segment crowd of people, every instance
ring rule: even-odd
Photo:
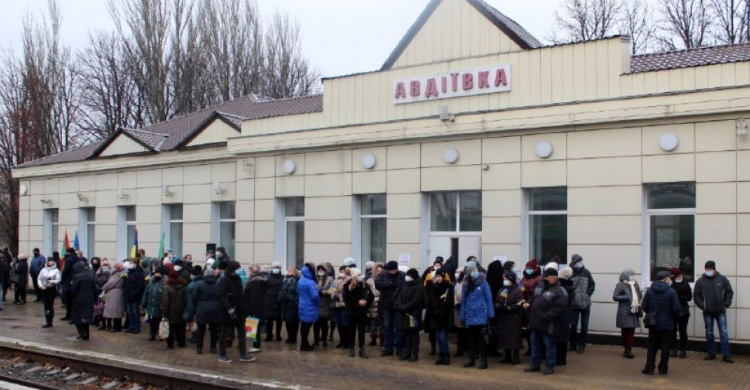
[[[288,344],[299,344],[299,351],[310,352],[327,347],[338,336],[336,348],[346,350],[351,358],[369,359],[367,347],[380,347],[379,355],[409,362],[420,360],[420,331],[428,334],[430,355],[438,356],[435,365],[449,365],[452,357],[466,356],[463,367],[488,368],[488,356],[502,356],[501,364],[520,364],[524,338],[531,364],[523,371],[553,374],[556,366],[567,365],[567,352],[584,353],[588,342],[588,326],[596,284],[581,255],[573,255],[568,266],[560,266],[557,258],[542,266],[532,258],[518,274],[513,261],[490,263],[486,269],[473,255],[462,268],[454,256],[445,261],[440,256],[423,272],[401,266],[395,261],[384,263],[368,261],[362,271],[350,257],[337,268],[328,262],[284,269],[276,262],[265,268],[251,263],[246,271],[221,248],[206,254],[205,262],[197,265],[189,254],[181,258],[169,251],[160,258],[148,258],[142,249],[136,258],[119,261],[95,257],[90,260],[71,247],[61,259],[57,253],[47,259],[34,248],[31,266],[25,253],[13,260],[7,250],[0,255],[0,285],[4,297],[10,283],[14,284],[14,304],[25,305],[29,273],[38,300],[44,303],[45,328],[53,327],[55,299],[60,295],[66,312],[60,320],[76,325],[79,340],[89,340],[91,325],[102,331],[140,334],[142,321],[148,323],[148,341],[164,340],[168,349],[183,348],[193,342],[197,354],[202,354],[208,332],[208,348],[221,362],[232,363],[227,350],[236,340],[240,362],[253,362],[263,342],[282,341],[282,328],[285,324]],[[658,272],[650,288],[642,292],[632,269],[623,271],[612,295],[617,304],[616,325],[621,331],[624,358],[632,359],[636,328],[648,327],[648,350],[643,374],[655,374],[657,353],[661,351],[658,374],[668,374],[669,357],[685,358],[691,299],[703,312],[708,348],[707,360],[715,360],[714,322],[718,323],[723,361],[733,363],[729,350],[726,309],[732,305],[733,293],[729,280],[716,271],[716,264],[709,260],[693,291],[679,268]],[[248,349],[247,318],[255,321]],[[456,351],[450,352],[450,334],[456,334]]]

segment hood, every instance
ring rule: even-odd
[[[81,273],[86,271],[86,267],[84,263],[82,262],[77,262],[74,266],[74,270],[75,274]]]
[[[635,275],[635,271],[631,269],[625,269],[620,275],[619,280],[622,281],[626,281],[630,278],[628,277]]]
[[[655,293],[660,294],[664,293],[665,292],[670,289],[670,287],[666,282],[660,281],[656,281],[651,284],[650,290],[651,288]]]
[[[216,282],[216,277],[213,275],[205,275],[202,280],[204,282],[208,284],[215,284]]]
[[[267,281],[267,276],[263,274],[259,273],[251,276],[249,280],[252,281]]]
[[[314,279],[308,267],[302,267],[302,268],[301,272],[304,277],[311,280],[315,280]]]

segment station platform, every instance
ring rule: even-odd
[[[622,358],[620,347],[592,345],[583,354],[569,353],[568,366],[556,368],[555,375],[545,376],[523,372],[529,361],[525,357],[519,366],[501,365],[496,358],[489,360],[489,369],[463,368],[464,358],[453,358],[450,366],[434,366],[435,357],[428,355],[427,336],[423,335],[421,359],[415,363],[400,362],[393,358],[380,358],[378,347],[368,347],[370,359],[350,358],[347,352],[330,346],[311,353],[300,353],[296,347],[280,342],[262,342],[262,352],[253,355],[258,359],[252,363],[219,363],[215,355],[209,354],[205,345],[203,355],[196,355],[191,343],[184,349],[167,350],[165,342],[149,341],[147,332],[136,335],[92,330],[90,341],[77,341],[75,327],[56,319],[52,328],[42,330],[43,308],[40,302],[17,306],[7,301],[0,315],[0,343],[21,345],[134,366],[146,366],[179,375],[183,373],[231,380],[237,383],[271,388],[318,389],[350,389],[361,384],[374,389],[404,389],[416,387],[433,389],[488,389],[508,386],[539,389],[687,389],[750,389],[750,357],[735,355],[735,364],[722,363],[721,359],[704,362],[705,353],[689,352],[687,359],[671,359],[668,376],[648,376],[640,374],[645,362],[645,350],[636,348],[634,360]],[[237,359],[237,347],[229,350],[230,358]]]

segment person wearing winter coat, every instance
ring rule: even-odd
[[[359,358],[368,359],[365,349],[365,332],[368,320],[369,307],[373,304],[374,298],[364,281],[364,276],[358,268],[350,268],[350,274],[351,278],[345,287],[343,296],[347,312],[351,322],[349,337],[350,342],[349,357],[355,357],[355,352],[354,348],[355,340],[358,340],[359,354]]]
[[[475,367],[475,359],[480,358],[479,370],[488,368],[487,359],[487,347],[482,332],[484,328],[491,326],[495,316],[494,307],[494,302],[489,284],[485,281],[485,274],[481,273],[480,270],[472,263],[466,266],[465,271],[466,275],[461,286],[462,290],[461,312],[460,316],[462,324],[467,327],[469,336],[469,346],[470,352],[468,361],[464,365],[464,367]]]
[[[343,299],[344,286],[351,280],[349,275],[351,267],[343,265],[339,267],[338,275],[334,281],[336,289],[336,293],[332,296],[333,300],[333,311],[337,326],[339,337],[339,342],[336,346],[336,348],[348,349],[350,344],[349,333],[350,320],[345,307],[345,303]]]
[[[242,268],[238,262],[230,260],[220,267],[226,267],[224,274],[217,283],[218,295],[221,301],[221,305],[218,318],[221,325],[222,324],[219,342],[219,361],[225,363],[230,363],[233,361],[227,356],[226,346],[226,342],[231,331],[236,332],[238,343],[240,362],[251,362],[256,359],[247,353],[245,321],[246,315],[243,311],[244,307],[242,300],[243,287],[241,278],[237,275],[237,271]]]
[[[40,254],[40,250],[37,248],[33,248],[33,258],[29,266],[29,271],[31,278],[33,287],[35,292],[36,298],[34,302],[38,302],[43,301],[42,295],[42,291],[39,287],[38,282],[38,277],[40,273],[46,266],[47,260],[44,256]]]
[[[103,287],[107,282],[111,274],[111,269],[109,259],[104,257],[99,268],[94,274],[95,283],[97,287],[97,311],[96,315],[98,330],[107,330],[107,323],[103,313],[105,305]]]
[[[191,338],[187,341],[191,343],[195,343],[197,339],[197,332],[193,331],[195,320],[196,310],[192,299],[197,285],[204,277],[202,267],[198,265],[193,266],[191,263],[188,268],[191,275],[191,277],[186,289],[187,293],[187,303],[185,311],[183,314],[183,319],[186,324],[186,331],[192,332]]]
[[[77,340],[89,340],[89,327],[94,321],[94,305],[96,297],[96,287],[93,275],[86,267],[85,263],[77,262],[74,267],[75,274],[72,280],[70,293],[71,301],[73,306],[71,314],[72,316],[72,321],[76,326],[78,333]]]
[[[648,375],[653,375],[656,368],[656,353],[661,350],[661,358],[658,366],[659,374],[665,376],[668,372],[668,365],[675,322],[680,310],[680,305],[676,290],[669,288],[672,282],[670,273],[666,271],[661,271],[656,274],[656,279],[644,295],[642,307],[645,314],[655,319],[655,324],[651,325],[646,321],[645,325],[649,329],[648,338],[648,348],[646,365],[642,373]]]
[[[164,267],[160,267],[155,270],[150,279],[142,298],[141,305],[145,310],[146,314],[150,319],[149,324],[149,341],[154,341],[159,332],[159,327],[163,317],[163,313],[161,307],[161,299],[164,287],[164,279],[163,275],[169,271]]]
[[[74,266],[79,260],[75,248],[67,248],[63,261],[61,275],[60,292],[62,301],[65,306],[66,312],[65,316],[60,320],[65,321],[70,320],[72,306],[70,302],[70,287],[74,273]]]
[[[217,319],[221,308],[221,300],[218,294],[218,288],[216,275],[219,273],[218,269],[213,271],[213,274],[204,275],[203,279],[196,284],[194,292],[192,296],[192,300],[196,310],[197,335],[196,342],[196,353],[201,355],[207,327],[209,331],[209,341],[210,353],[215,354],[219,331],[219,324]]]
[[[729,348],[728,324],[727,320],[726,309],[731,306],[733,298],[733,290],[731,284],[728,279],[716,271],[716,266],[715,262],[710,260],[705,263],[705,271],[695,284],[693,295],[696,304],[703,312],[708,355],[703,360],[714,360],[716,356],[715,340],[714,333],[714,322],[717,323],[720,336],[721,348],[721,352],[723,356],[723,361],[727,363],[733,363]]]
[[[370,307],[368,315],[370,322],[370,341],[369,346],[378,346],[378,340],[380,340],[380,346],[384,346],[384,339],[382,331],[382,318],[379,313],[378,309],[380,297],[380,293],[376,287],[375,282],[379,276],[384,270],[384,265],[380,262],[374,264],[371,277],[365,279],[366,284],[374,298],[373,304]]]
[[[5,301],[5,295],[7,291],[8,286],[10,282],[10,273],[11,267],[8,259],[0,252],[0,293],[2,296],[0,300],[0,311],[2,311],[2,302]]]
[[[123,294],[125,302],[128,319],[128,328],[122,332],[136,334],[140,333],[140,313],[139,308],[145,288],[145,276],[143,270],[138,263],[137,259],[131,258],[125,263],[126,273],[126,277],[123,286]]]
[[[247,317],[252,317],[258,319],[258,328],[262,329],[265,318],[264,313],[265,298],[267,291],[267,276],[261,272],[260,267],[256,264],[249,265],[249,278],[247,282],[244,286],[242,300],[244,306],[243,311]],[[259,333],[253,342],[253,346],[249,350],[250,353],[261,352],[261,336]]]
[[[317,288],[317,283],[314,264],[306,263],[301,270],[302,276],[297,285],[297,291],[299,299],[299,318],[301,323],[300,330],[301,342],[300,351],[312,351],[315,349],[309,343],[309,334],[312,327],[319,317],[319,296]]]
[[[522,291],[520,287],[516,282],[517,278],[515,273],[511,271],[504,271],[502,279],[502,288],[498,290],[495,300],[495,306],[497,333],[498,337],[497,347],[505,352],[500,363],[511,364],[520,364],[520,359],[519,352],[522,342],[523,306],[524,300]]]
[[[281,316],[278,300],[279,292],[284,278],[281,267],[280,262],[274,262],[268,277],[267,289],[264,301],[264,312],[266,324],[266,341],[272,341],[274,338],[274,330],[275,328],[276,341],[281,341],[281,331],[283,322]]]
[[[417,270],[413,268],[407,271],[404,279],[405,283],[400,287],[394,298],[394,304],[396,311],[396,326],[403,331],[404,339],[404,351],[398,360],[407,360],[410,362],[414,362],[418,361],[420,340],[419,335],[422,311],[427,304],[427,297],[424,288],[423,282],[420,278]]]
[[[671,286],[677,292],[681,307],[679,316],[676,321],[674,337],[672,343],[672,352],[671,357],[678,357],[681,359],[686,358],[686,351],[688,339],[687,329],[690,317],[690,310],[689,303],[692,299],[693,293],[689,283],[685,282],[682,271],[677,267],[673,267],[670,272],[673,282]],[[679,345],[679,354],[678,351],[677,332],[680,336]]]
[[[185,325],[183,316],[187,303],[187,292],[186,290],[187,282],[179,277],[179,273],[174,270],[169,272],[167,281],[161,296],[161,306],[162,314],[169,324],[169,335],[166,341],[168,349],[173,349],[176,340],[178,347],[186,347]]]
[[[430,356],[434,356],[436,354],[437,336],[436,328],[432,324],[432,316],[431,309],[428,304],[424,316],[423,329],[429,334],[430,350]],[[437,270],[443,269],[443,257],[437,256],[432,266],[427,268],[421,277],[424,281],[425,292],[428,296],[433,283],[433,278]],[[450,282],[450,277],[446,275],[443,277]]]
[[[28,259],[28,255],[22,253],[18,255],[17,260],[13,267],[13,271],[17,281],[15,284],[14,297],[14,304],[21,305],[26,304],[26,299],[29,274]]]
[[[57,293],[56,289],[61,280],[61,275],[53,259],[50,259],[47,263],[45,268],[40,271],[37,277],[37,285],[40,291],[44,306],[45,324],[41,327],[46,328],[52,327],[52,323],[54,316],[54,303]]]
[[[526,264],[520,283],[525,302],[530,302],[538,285],[542,282],[543,277],[537,259],[531,259]],[[527,342],[528,349],[525,353],[526,356],[531,356],[531,331],[529,327],[530,313],[525,309],[523,319],[523,335]]]
[[[114,269],[107,282],[103,287],[103,291],[105,295],[105,305],[103,315],[105,319],[108,330],[114,332],[122,332],[122,319],[125,315],[125,305],[123,293],[123,287],[126,276],[124,265],[121,261],[114,264]]]
[[[297,291],[297,285],[300,279],[299,274],[296,268],[292,266],[287,269],[287,273],[279,293],[278,301],[281,315],[286,327],[287,337],[286,344],[296,344],[299,325],[299,297]]]
[[[454,290],[453,286],[447,278],[443,269],[436,270],[431,282],[431,287],[428,294],[428,306],[431,317],[431,322],[436,334],[439,357],[435,364],[438,365],[450,365],[450,353],[448,339],[448,330],[451,326],[451,317],[454,306]]]
[[[317,282],[316,286],[319,294],[319,316],[313,327],[314,341],[312,346],[317,347],[322,343],[323,348],[328,346],[328,324],[331,308],[333,301],[332,297],[336,294],[335,285],[332,278],[328,276],[324,265],[317,265]]]
[[[620,275],[619,282],[615,287],[613,294],[613,300],[618,303],[618,307],[616,315],[616,326],[621,329],[621,336],[624,348],[623,357],[633,359],[632,349],[634,342],[635,328],[640,327],[640,317],[642,313],[641,303],[643,298],[640,288],[635,278],[635,272],[631,269],[626,269]]]
[[[575,350],[579,353],[584,353],[586,346],[589,322],[591,311],[591,299],[595,290],[595,282],[589,270],[584,267],[583,259],[579,254],[574,254],[571,259],[570,267],[573,267],[573,275],[571,279],[575,286],[575,297],[572,304],[570,330],[569,350]],[[577,331],[579,320],[580,318],[580,333]]]
[[[465,278],[464,267],[461,267],[457,269],[454,279],[457,283],[454,287],[454,304],[453,327],[457,337],[457,347],[454,357],[462,357],[464,353],[469,350],[469,343],[468,330],[461,321],[461,312],[462,290],[461,286]]]
[[[458,260],[456,256],[451,256],[444,262],[443,267],[443,268],[448,276],[449,276],[453,279],[454,275],[456,274],[459,267]]]
[[[530,323],[532,347],[532,357],[530,366],[523,371],[528,372],[541,372],[542,351],[546,348],[546,366],[543,372],[544,375],[549,375],[554,373],[557,357],[556,351],[557,347],[557,337],[568,328],[561,320],[568,305],[568,295],[558,282],[558,271],[553,268],[547,268],[544,273],[544,287],[538,295],[533,296],[531,302],[527,302],[523,305],[530,312]]]
[[[560,330],[557,336],[557,353],[556,366],[567,366],[568,343],[570,335],[570,321],[572,309],[572,304],[575,298],[575,285],[571,280],[573,273],[573,269],[569,266],[558,271],[558,284],[567,292],[568,304],[560,318]]]
[[[380,298],[378,310],[382,318],[384,338],[385,346],[381,352],[381,356],[392,356],[394,353],[394,345],[398,356],[403,355],[404,342],[402,330],[395,325],[396,317],[396,312],[394,302],[395,293],[405,284],[405,273],[398,270],[398,263],[395,261],[389,261],[386,265],[385,272],[382,272],[375,281],[375,286],[380,292]]]

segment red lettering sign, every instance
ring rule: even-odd
[[[420,81],[413,81],[410,83],[411,95],[413,97],[418,97],[421,93]]]
[[[405,87],[403,82],[398,82],[396,88],[395,99],[403,98],[407,98],[406,93]]]
[[[458,69],[437,73],[417,75],[411,75],[407,77],[393,80],[394,95],[393,104],[402,104],[419,102],[438,99],[457,98],[495,93],[511,92],[512,72],[509,64],[498,64],[462,69]]]
[[[507,86],[507,78],[506,73],[504,68],[501,68],[497,70],[495,80],[495,87],[503,86]]]
[[[474,85],[474,77],[472,73],[464,73],[462,76],[463,86],[463,90],[467,91],[473,89]]]
[[[443,76],[442,79],[442,91],[443,93],[447,93],[447,77]]]
[[[482,72],[478,72],[478,86],[480,89],[485,88],[489,88],[490,86],[488,79],[489,77],[489,71],[480,71]]]
[[[453,92],[457,92],[458,88],[458,80],[459,74],[455,73],[453,73],[452,75],[451,73],[452,83],[452,90]]]
[[[436,81],[434,78],[430,78],[427,82],[426,90],[425,95],[426,98],[434,97],[438,97],[438,91]]]

